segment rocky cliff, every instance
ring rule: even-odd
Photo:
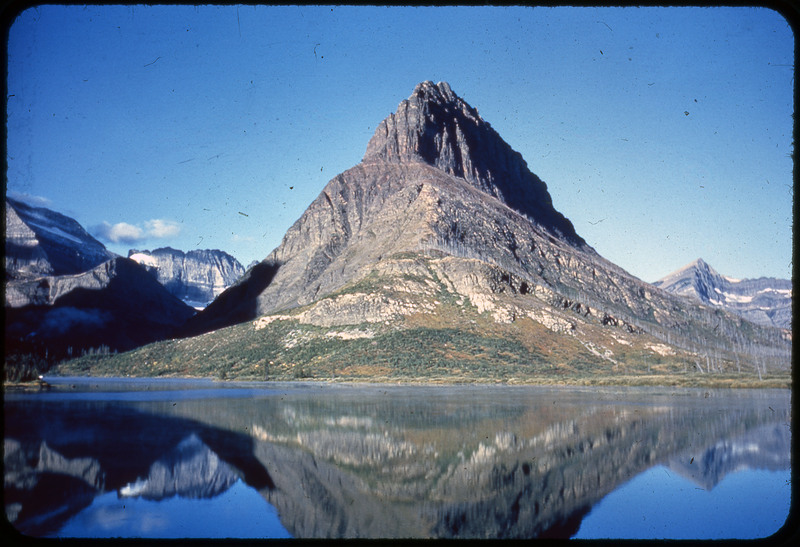
[[[430,81],[419,84],[409,98],[401,102],[396,111],[380,123],[368,145],[363,160],[365,164],[384,161],[392,163],[425,163],[466,182],[473,187],[498,200],[536,224],[579,246],[585,245],[584,240],[577,235],[571,222],[554,208],[545,183],[529,170],[522,156],[511,148],[488,123],[481,118],[478,112],[455,94],[446,81],[435,85]]]
[[[723,308],[755,323],[787,329],[791,329],[792,317],[792,281],[773,278],[737,279],[722,275],[700,258],[653,283],[653,285],[675,294],[688,297],[708,305]]]
[[[35,277],[41,275],[61,275],[74,274],[86,271],[112,258],[116,255],[106,249],[104,245],[88,234],[78,222],[71,218],[46,208],[34,207],[17,200],[6,198],[5,245],[6,280]]]
[[[601,257],[576,234],[571,223],[554,209],[545,185],[487,123],[445,83],[422,82],[376,130],[361,163],[332,179],[265,260],[190,322],[185,333],[196,334],[269,315],[257,321],[254,328],[273,329],[272,320],[327,327],[367,323],[402,331],[411,324],[449,328],[450,334],[470,329],[471,310],[490,316],[496,324],[515,325],[502,332],[511,339],[541,339],[540,326],[559,335],[537,348],[551,364],[559,363],[556,354],[568,346],[573,359],[588,366],[642,362],[650,355],[679,369],[721,370],[766,357],[771,366],[788,370],[791,344],[789,332],[742,324],[741,317],[716,309],[700,306],[643,282]]]
[[[244,268],[234,257],[220,250],[194,250],[185,252],[167,247],[153,250],[129,250],[128,257],[143,265],[146,269],[154,274],[159,282],[173,295],[196,308],[203,308],[227,288],[234,284],[244,274]]]

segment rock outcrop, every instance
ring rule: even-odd
[[[234,257],[220,250],[194,250],[185,252],[167,247],[153,250],[129,250],[128,257],[143,265],[147,270],[154,274],[159,282],[172,294],[193,307],[203,308],[221,293],[236,282],[244,273],[244,268]]]
[[[725,309],[755,323],[787,329],[791,329],[792,317],[792,282],[788,280],[764,277],[756,279],[737,279],[722,275],[701,259],[699,259],[653,283],[653,285],[675,294],[688,297],[705,304]]]

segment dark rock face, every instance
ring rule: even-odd
[[[585,245],[584,240],[577,235],[571,222],[554,209],[545,183],[530,171],[521,155],[510,147],[480,116],[477,111],[457,96],[446,82],[435,83],[428,81],[418,84],[411,96],[400,103],[396,112],[385,119],[377,128],[367,147],[363,163],[379,160],[400,163],[421,161],[463,180],[483,192],[499,200],[539,225],[578,246]]]
[[[6,279],[28,278],[43,275],[66,275],[84,272],[116,256],[83,229],[78,222],[71,218],[46,208],[34,207],[6,197],[6,222],[5,257]]]
[[[153,273],[161,284],[172,294],[185,302],[197,307],[203,307],[236,282],[244,273],[244,268],[234,257],[220,250],[193,250],[186,253],[167,247],[153,250],[129,250],[128,257],[143,265],[147,270]]]
[[[260,265],[270,275],[248,275],[192,320],[192,334],[208,331],[261,316],[303,308],[291,318],[324,326],[394,321],[416,313],[435,313],[440,304],[434,287],[443,287],[457,300],[472,303],[480,313],[489,312],[499,324],[527,317],[555,332],[574,335],[597,356],[614,364],[613,352],[634,342],[630,335],[650,335],[648,348],[661,356],[680,348],[689,363],[707,360],[712,351],[768,352],[782,369],[789,367],[791,344],[789,334],[774,329],[748,328],[748,340],[741,340],[741,317],[710,311],[642,281],[601,257],[576,234],[570,222],[554,209],[544,183],[529,171],[524,161],[447,84],[424,82],[377,128],[361,163],[333,178]],[[609,336],[593,329],[595,325],[605,328],[617,342],[603,342]]]
[[[773,278],[743,279],[734,279],[720,274],[700,258],[698,260],[656,281],[654,285],[672,293],[688,297],[706,304],[725,309],[755,323],[787,329],[791,329],[792,313],[792,281]]]
[[[81,274],[43,277],[9,282],[6,287],[6,352],[36,344],[47,345],[51,354],[76,352],[93,347],[105,346],[113,350],[126,350],[170,335],[172,331],[193,315],[194,311],[169,293],[143,268],[132,260],[117,257]]]

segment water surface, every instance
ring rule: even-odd
[[[267,383],[234,384],[205,381],[53,378],[49,391],[5,394],[5,492],[7,518],[25,535],[66,537],[438,537],[471,538],[541,537],[740,538],[765,537],[779,530],[788,516],[790,493],[790,390],[714,390],[666,388],[602,388],[510,386],[410,386]]]

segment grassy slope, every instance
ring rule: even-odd
[[[277,320],[258,330],[249,322],[222,329],[192,338],[159,342],[120,355],[83,357],[61,364],[57,370],[58,374],[155,377],[160,376],[208,377],[231,380],[286,380],[305,379],[346,381],[451,383],[456,382],[490,382],[564,384],[679,385],[745,387],[785,387],[790,385],[790,375],[764,376],[760,381],[751,369],[740,373],[731,368],[713,374],[698,371],[692,364],[692,358],[686,354],[658,355],[646,347],[655,341],[644,335],[637,336],[634,343],[616,343],[611,328],[588,324],[582,325],[584,337],[595,340],[604,348],[613,348],[613,361],[603,358],[573,336],[558,334],[527,318],[504,324],[495,322],[487,313],[480,314],[473,306],[443,289],[437,296],[439,303],[436,313],[416,313],[390,323],[366,323],[341,327],[319,327],[289,318]],[[380,286],[391,281],[371,278],[341,290],[338,294],[351,294]]]

